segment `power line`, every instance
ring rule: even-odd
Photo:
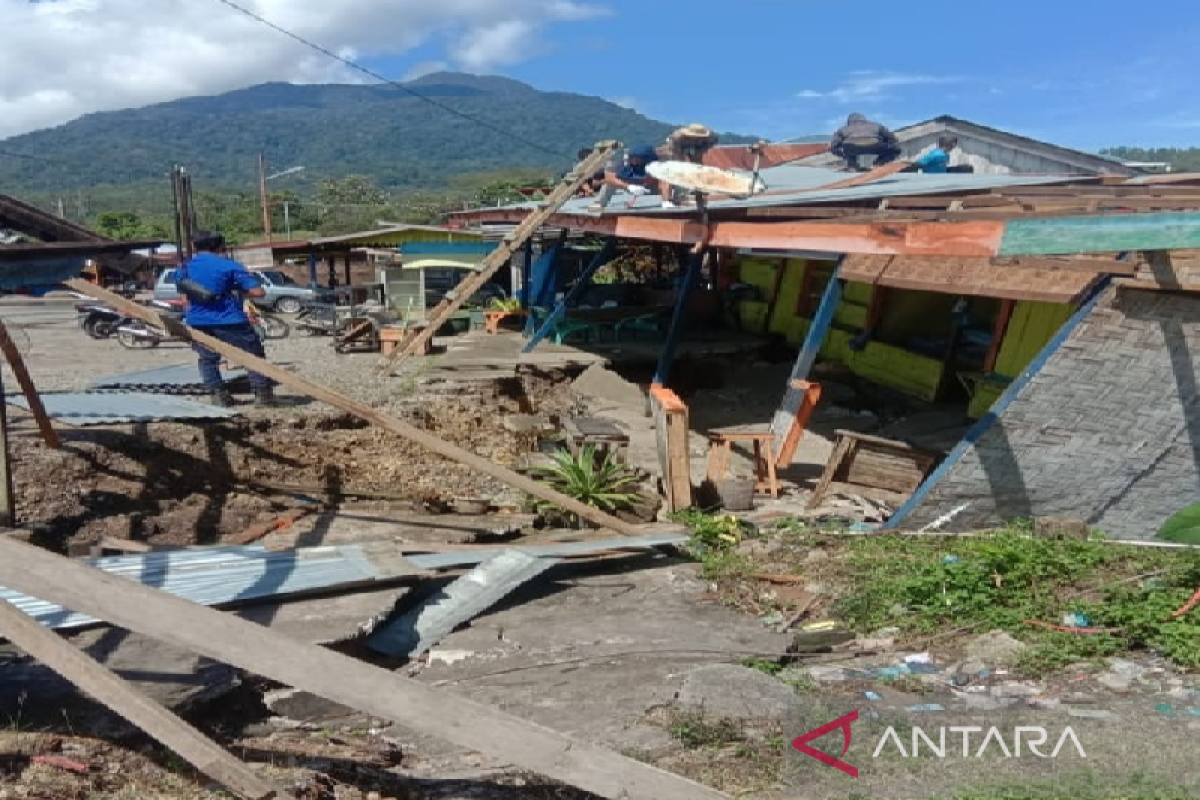
[[[482,126],[534,149],[559,157],[565,157],[562,153],[487,121],[456,109],[411,89],[357,63],[338,55],[324,47],[283,28],[278,25],[230,0],[217,1],[260,23],[312,49],[357,71],[400,90],[460,118]]]

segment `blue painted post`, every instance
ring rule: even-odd
[[[771,428],[775,453],[781,452],[787,432],[792,428],[803,401],[802,392],[793,385],[796,380],[807,380],[824,343],[843,293],[843,281],[840,276],[840,270],[844,259],[843,255],[837,261],[789,377],[782,400],[773,418]]]
[[[553,302],[557,287],[556,272],[557,257],[566,243],[568,231],[563,229],[552,247],[546,251],[543,238],[543,253],[531,267],[530,288],[523,305],[530,310],[536,307],[543,307]],[[535,316],[531,313],[527,316],[523,334],[527,338],[532,337],[536,329]]]
[[[978,420],[944,460],[922,483],[910,497],[881,527],[885,530],[893,530],[920,505],[932,490],[957,464],[971,447],[981,439],[999,420],[1001,416],[1069,337],[1079,324],[1091,314],[1104,292],[1111,284],[1111,276],[1105,275],[1095,287],[1087,301],[1075,312],[1018,377],[1011,383],[985,415]]]
[[[309,275],[309,288],[314,290],[319,288],[317,265],[318,261],[316,255],[311,252],[308,256],[307,262]]]
[[[617,241],[613,238],[609,238],[593,259],[584,269],[570,290],[556,306],[541,326],[532,336],[522,350],[522,353],[529,353],[546,337],[553,328],[558,319],[562,316],[569,304],[578,298],[590,283],[593,276],[598,269],[609,261],[615,253]]]
[[[705,258],[705,249],[691,254],[674,308],[669,330],[661,351],[653,381],[657,385],[665,385],[668,379],[678,341],[683,325],[683,321],[693,288],[697,283]]]

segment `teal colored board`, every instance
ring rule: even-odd
[[[1200,249],[1200,213],[1147,213],[1077,218],[1013,220],[1006,223],[998,255],[1003,256],[1040,255],[1061,255],[1173,249]]]

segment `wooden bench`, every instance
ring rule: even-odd
[[[599,456],[608,451],[614,451],[619,461],[627,461],[629,436],[611,421],[593,417],[568,417],[562,425],[570,451],[577,456],[585,445],[592,445]]]
[[[815,508],[832,488],[878,496],[894,504],[902,503],[918,487],[940,458],[940,454],[901,441],[891,440],[847,430],[838,430],[833,451],[822,475],[808,502],[808,508]]]
[[[778,469],[789,466],[809,420],[820,398],[821,388],[819,384],[795,379],[790,386],[802,392],[801,406],[784,436],[777,453],[775,442],[778,436],[771,423],[734,426],[712,430],[707,434],[709,439],[709,452],[706,478],[713,483],[722,480],[728,472],[733,446],[736,442],[750,442],[753,450],[756,490],[769,492],[773,499],[779,497]]]

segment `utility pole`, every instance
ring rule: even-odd
[[[262,208],[264,234],[269,244],[273,242],[272,236],[270,212],[270,206],[268,201],[267,186],[267,177],[265,155],[260,153],[258,162],[260,183],[260,196]]]

